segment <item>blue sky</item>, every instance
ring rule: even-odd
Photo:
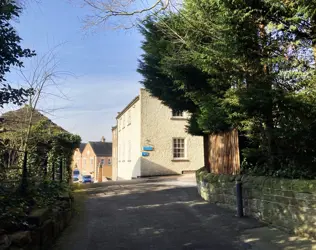
[[[86,14],[86,10],[73,6],[66,0],[43,0],[39,3],[30,2],[20,18],[19,22],[14,24],[19,34],[23,39],[22,45],[27,48],[35,49],[39,57],[57,45],[55,52],[58,59],[58,70],[71,73],[59,79],[59,89],[67,96],[67,100],[52,96],[43,96],[39,105],[41,110],[49,110],[51,119],[70,132],[79,134],[84,141],[99,140],[103,134],[107,140],[111,142],[111,128],[115,123],[115,115],[138,94],[140,86],[139,81],[142,77],[136,72],[137,66],[137,60],[141,54],[140,43],[142,38],[137,30],[123,30],[117,31],[102,29],[87,33],[82,30],[83,25],[80,19]],[[20,77],[13,71],[8,78],[11,82],[23,84]],[[32,59],[28,59],[25,63],[25,70],[32,70]],[[59,95],[57,90],[52,89],[49,91]]]

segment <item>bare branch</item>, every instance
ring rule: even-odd
[[[171,7],[171,3],[172,1],[176,2],[178,0],[156,0],[151,4],[146,0],[81,0],[82,2],[81,7],[86,8],[92,14],[87,14],[83,20],[84,24],[84,29],[88,29],[95,28],[101,26],[107,26],[112,29],[128,29],[133,27],[139,22],[143,20],[146,15],[153,15],[164,11]],[[110,22],[115,19],[114,23]]]
[[[34,90],[33,94],[29,98],[29,102],[27,108],[27,114],[25,118],[24,124],[27,124],[27,127],[25,135],[21,144],[21,149],[24,150],[28,147],[29,141],[32,137],[31,133],[31,129],[33,124],[33,114],[35,110],[38,110],[38,105],[41,99],[45,100],[49,96],[55,97],[59,98],[63,100],[69,100],[60,87],[58,81],[63,75],[72,75],[64,71],[59,71],[59,62],[56,57],[56,49],[62,45],[59,44],[49,51],[43,55],[36,57],[34,63],[34,67],[28,70],[26,69],[20,69],[19,73],[22,79],[29,89],[30,88]]]

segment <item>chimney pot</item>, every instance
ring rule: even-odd
[[[102,136],[101,141],[104,142],[105,142],[105,138],[106,137]]]

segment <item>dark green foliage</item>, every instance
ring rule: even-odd
[[[185,0],[183,9],[176,14],[171,14],[155,20],[148,20],[141,29],[145,39],[143,46],[144,54],[140,63],[140,72],[144,77],[143,84],[152,94],[160,99],[171,108],[179,106],[183,110],[191,111],[192,116],[188,126],[188,131],[193,134],[204,133],[215,133],[237,127],[240,133],[243,171],[251,171],[260,174],[280,176],[294,178],[316,178],[315,164],[316,158],[316,118],[315,43],[316,32],[315,11],[311,11],[314,1],[262,1],[226,0],[222,1],[208,0]],[[193,103],[193,109],[187,108],[186,103]],[[185,103],[181,102],[184,97]]]
[[[53,181],[44,180],[38,185],[32,185],[29,190],[27,196],[22,196],[17,193],[13,192],[9,194],[0,190],[0,227],[5,230],[9,232],[15,232],[21,230],[29,230],[30,226],[27,222],[27,216],[33,208],[59,208],[60,199],[59,197],[68,192],[68,194],[71,190],[70,186],[65,183],[61,183]]]
[[[75,149],[79,147],[81,140],[80,136],[71,134],[55,124],[36,110],[33,111],[33,119],[29,139],[27,145],[27,172],[25,190],[21,188],[22,167],[24,152],[19,151],[25,137],[28,126],[28,122],[31,108],[27,106],[18,110],[5,113],[2,117],[4,119],[3,125],[7,130],[1,134],[0,138],[3,143],[0,147],[0,154],[1,158],[0,165],[0,228],[7,228],[22,229],[28,226],[25,222],[25,215],[34,207],[51,207],[57,204],[58,196],[62,193],[70,190],[71,166],[72,156]],[[63,171],[63,181],[60,182],[57,174],[60,161],[62,161]],[[54,169],[56,180],[52,181],[53,171]]]
[[[195,110],[195,106],[191,100],[185,96],[185,92],[172,84],[175,79],[171,76],[166,74],[161,66],[161,62],[164,58],[167,52],[168,51],[173,50],[173,46],[169,42],[164,35],[155,24],[154,20],[148,18],[139,29],[142,35],[146,38],[142,45],[142,49],[146,53],[142,55],[142,59],[139,62],[138,72],[142,74],[144,78],[141,82],[150,92],[154,96],[160,99],[168,106],[179,111],[190,110]],[[164,91],[164,89],[168,89],[168,91]]]
[[[20,104],[25,102],[25,98],[30,92],[30,90],[26,90],[22,88],[18,89],[11,88],[9,84],[5,83],[5,74],[9,72],[11,67],[23,67],[22,58],[26,58],[31,57],[35,55],[35,53],[29,49],[23,49],[20,45],[21,39],[16,32],[11,23],[14,18],[18,18],[20,13],[21,9],[17,4],[16,1],[10,0],[5,1],[0,1],[0,84],[2,85],[0,88],[0,108],[5,104],[12,102],[15,104]]]

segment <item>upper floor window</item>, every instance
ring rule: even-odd
[[[183,117],[183,112],[181,111],[176,110],[172,110],[172,117]]]
[[[108,165],[111,165],[112,161],[111,163],[111,158],[108,158]]]
[[[101,159],[100,163],[103,167],[105,161],[103,160],[105,159]]]

